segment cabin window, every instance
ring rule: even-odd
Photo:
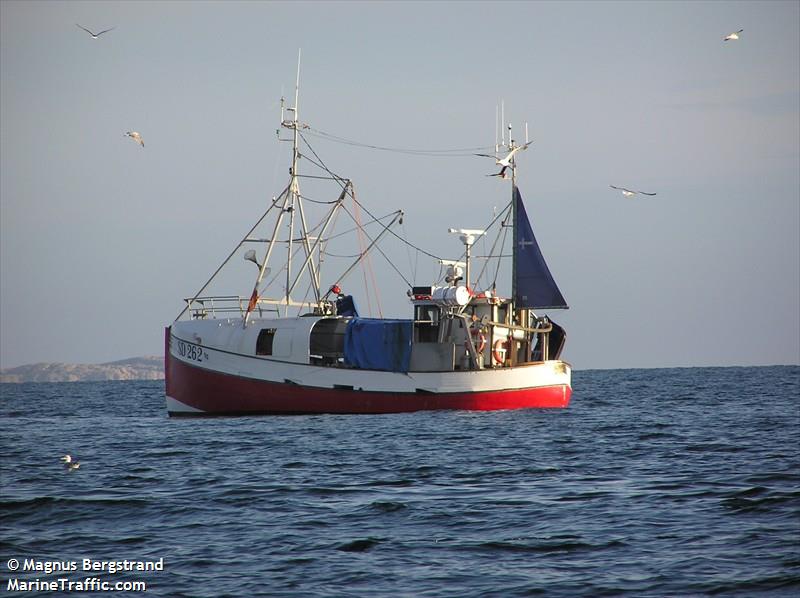
[[[309,348],[311,363],[318,365],[336,365],[344,355],[344,341],[348,321],[339,319],[324,319],[317,322],[311,330]]]
[[[267,329],[262,329],[259,333],[256,345],[256,355],[272,355],[273,351],[273,342],[276,330],[272,328]]]
[[[414,325],[415,331],[414,338],[414,342],[421,343],[434,343],[438,342],[439,334],[439,327],[440,311],[438,306],[427,304],[415,306],[415,320]]]

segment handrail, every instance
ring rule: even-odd
[[[492,326],[505,328],[513,330],[519,330],[539,334],[544,333],[548,333],[552,331],[552,324],[548,324],[546,327],[540,328],[533,328],[499,322],[491,321],[481,322],[481,325],[492,325]]]
[[[184,311],[191,311],[193,317],[210,315],[215,318],[217,314],[224,315],[236,314],[245,315],[249,298],[238,295],[216,295],[214,296],[200,296],[192,298],[183,298],[187,305]],[[266,307],[271,306],[286,305],[285,300],[264,298],[259,298],[256,305],[258,310],[276,311],[274,307]],[[297,307],[309,306],[309,302],[301,302],[291,301],[289,305]]]

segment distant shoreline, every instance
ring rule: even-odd
[[[38,363],[0,370],[0,383],[55,382],[101,381],[126,380],[164,380],[163,356],[143,356],[108,363],[96,364]]]
[[[0,370],[0,383],[56,382],[148,380],[164,380],[163,364],[164,358],[160,356],[143,356],[108,363],[96,364],[38,363]],[[766,365],[674,366],[652,367],[606,368],[597,368],[575,369],[574,373],[600,370],[650,370],[673,369],[715,368],[780,367],[798,367],[798,364],[772,364]]]

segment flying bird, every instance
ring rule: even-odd
[[[724,38],[723,41],[727,41],[738,40],[739,38],[739,34],[743,32],[743,28],[737,31],[738,32],[731,33]]]
[[[100,35],[101,35],[114,29],[116,28],[114,27],[98,32],[100,33],[95,33],[76,23],[76,26],[88,33],[93,39],[98,39]]]
[[[129,131],[125,133],[125,135],[131,138],[138,143],[143,147],[144,147],[144,143],[140,133],[139,133],[135,131]]]
[[[511,165],[511,161],[516,153],[521,150],[525,150],[528,146],[532,144],[532,140],[522,145],[514,148],[503,158],[499,158],[495,155],[483,154],[474,154],[477,156],[494,158],[497,165],[502,167],[499,173],[492,174],[486,176],[498,176],[504,179],[508,178],[505,173],[506,169]]]
[[[627,197],[630,197],[634,195],[639,194],[650,196],[655,196],[657,193],[651,193],[640,191],[632,190],[625,188],[617,187],[613,185],[610,185],[611,188],[616,189],[622,191],[623,195]]]

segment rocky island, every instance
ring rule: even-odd
[[[163,356],[145,356],[100,364],[39,363],[0,370],[0,383],[51,382],[95,381],[122,380],[158,380],[164,378]]]

